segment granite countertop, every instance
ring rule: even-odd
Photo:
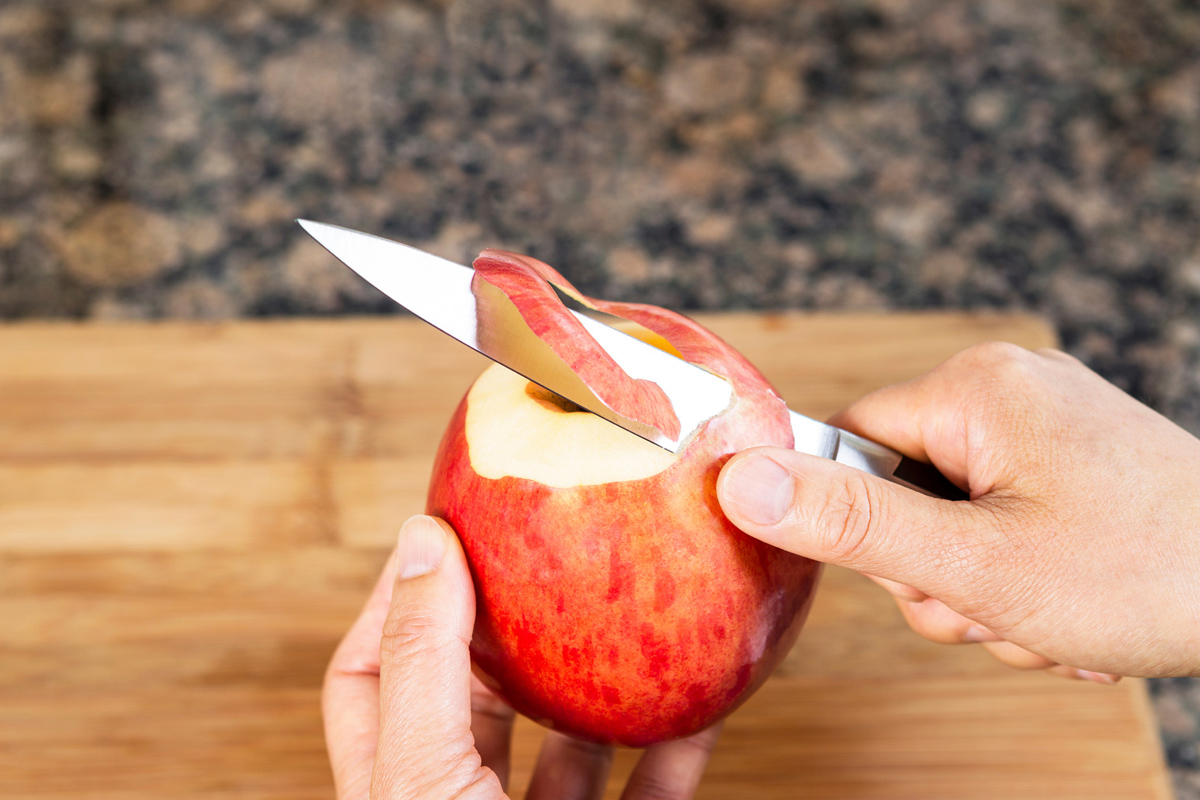
[[[465,261],[486,244],[523,251],[549,261],[588,294],[646,301],[681,309],[1024,309],[1055,322],[1068,351],[1195,433],[1200,427],[1200,7],[1188,0],[849,0],[674,0],[259,0],[6,0],[0,4],[0,318],[221,318],[395,311],[390,304],[324,255],[291,221],[302,215],[374,231]],[[1200,799],[1200,684],[1173,679],[1152,684],[1180,797]]]

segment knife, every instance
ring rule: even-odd
[[[598,318],[570,309],[586,330],[632,378],[653,381],[666,393],[680,422],[680,435],[672,438],[656,428],[621,415],[608,408],[524,322],[516,308],[501,291],[472,291],[474,270],[404,244],[338,226],[306,220],[296,220],[313,238],[344,264],[410,312],[469,347],[555,393],[674,454],[696,428],[728,407],[733,392],[727,380],[609,326]],[[932,466],[907,457],[880,444],[789,410],[797,451],[830,459],[932,496],[955,500],[967,499],[967,495]],[[479,319],[487,319],[487,328],[480,328]]]

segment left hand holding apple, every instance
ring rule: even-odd
[[[447,523],[432,517],[417,515],[404,524],[390,566],[383,572],[362,612],[338,648],[327,670],[322,700],[327,742],[338,800],[421,798],[432,800],[488,800],[505,797],[514,713],[471,674],[469,646],[475,615],[475,594],[462,547]],[[612,747],[585,743],[550,731],[546,736],[526,798],[584,799],[602,797],[612,759]],[[691,798],[719,734],[719,724],[688,738],[653,746],[642,756],[622,795],[623,800],[643,798]]]

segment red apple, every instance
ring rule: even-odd
[[[787,407],[757,370],[718,337],[687,318],[654,306],[594,301],[579,294],[564,278],[541,261],[489,250],[476,261],[476,291],[499,289],[507,294],[531,328],[615,411],[667,431],[679,421],[655,401],[657,385],[634,381],[614,364],[561,304],[547,280],[584,304],[636,322],[644,338],[730,380],[735,398],[726,411],[706,422],[675,456],[495,365],[484,372],[461,401],[443,438],[434,467],[426,510],[449,521],[461,538],[477,586],[477,618],[470,651],[479,677],[518,711],[554,729],[586,740],[639,747],[692,734],[720,720],[753,693],[792,646],[806,615],[819,572],[818,563],[777,550],[741,533],[723,516],[715,496],[716,477],[729,455],[756,444],[793,445]]]

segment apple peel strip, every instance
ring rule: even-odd
[[[552,284],[587,307],[597,308],[594,302],[582,295],[554,269],[537,260],[505,251],[486,250],[474,261],[475,275],[472,281],[483,280],[504,293],[536,336],[548,345],[551,349],[609,409],[626,418],[653,427],[671,439],[679,439],[681,424],[666,393],[655,382],[630,377],[594,339],[554,292]],[[535,309],[543,313],[530,313]]]
[[[565,294],[585,307],[636,323],[666,339],[686,361],[709,371],[713,371],[704,365],[728,350],[730,346],[714,333],[682,314],[655,305],[595,299],[584,295],[556,270],[548,264],[531,257],[495,249],[485,249],[475,263],[477,269],[482,259],[499,259],[524,265]],[[747,361],[740,360],[735,363],[725,363],[722,371],[715,373],[737,385],[753,384],[770,386],[763,374]]]

